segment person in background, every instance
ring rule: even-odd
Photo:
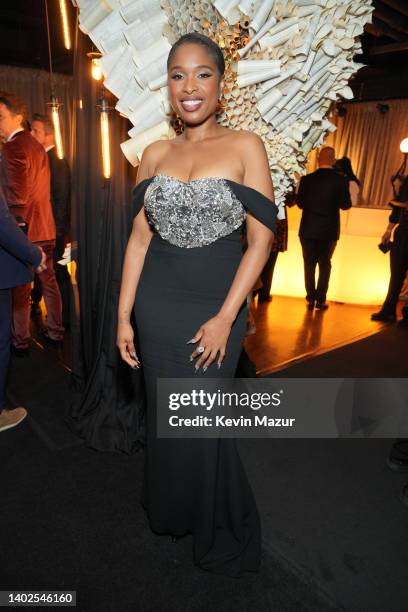
[[[270,292],[276,263],[279,253],[287,250],[287,241],[288,229],[287,218],[283,219],[278,219],[276,225],[276,231],[269,258],[261,274],[262,287],[256,290],[258,297],[258,303],[270,302],[272,299]]]
[[[51,179],[51,202],[56,228],[56,240],[53,258],[55,273],[62,299],[63,311],[63,324],[66,330],[69,324],[70,277],[66,266],[62,266],[57,263],[62,257],[68,240],[70,229],[71,174],[67,160],[58,158],[55,142],[54,128],[51,119],[46,115],[36,113],[33,118],[31,125],[31,133],[34,137],[44,148],[47,153],[50,167]],[[37,276],[32,294],[32,310],[36,311],[42,296],[40,284]]]
[[[258,303],[270,302],[273,298],[270,294],[276,262],[278,257],[279,253],[287,250],[288,234],[287,207],[291,207],[295,205],[295,185],[285,196],[284,209],[284,218],[282,219],[277,218],[276,223],[276,231],[274,237],[269,258],[260,276],[261,286],[256,288],[254,291],[254,297],[258,295]]]
[[[33,266],[37,272],[42,272],[45,268],[46,255],[41,249],[30,242],[19,227],[9,211],[3,193],[0,187],[0,432],[11,428],[19,424],[27,415],[25,408],[19,407],[12,409],[7,407],[5,388],[10,356],[11,314],[11,298],[12,288],[29,282],[32,278],[33,274],[29,266]]]
[[[296,196],[296,202],[302,212],[299,234],[303,252],[306,293],[306,300],[311,311],[315,308],[322,310],[327,309],[326,296],[328,288],[331,270],[331,261],[340,233],[340,209],[346,210],[351,207],[351,200],[347,180],[336,171],[333,167],[336,162],[334,149],[330,147],[323,147],[319,153],[318,161],[319,167],[316,171],[301,178]],[[315,276],[317,265],[319,269],[317,285]]]
[[[360,181],[354,173],[352,167],[351,160],[345,156],[335,161],[334,168],[348,180],[350,195],[352,206],[356,206],[358,202],[360,190]]]
[[[396,200],[390,203],[392,211],[389,217],[389,223],[381,240],[381,244],[392,243],[391,244],[390,253],[390,261],[391,273],[387,295],[380,311],[372,314],[371,319],[376,321],[387,322],[394,322],[396,319],[396,311],[400,293],[403,286],[408,266],[408,176],[406,176],[400,187]],[[406,311],[404,308],[403,317],[400,323],[400,327],[408,327],[408,322],[406,315]],[[391,236],[394,230],[393,242],[391,242]]]
[[[22,218],[28,227],[28,238],[43,249],[47,256],[46,267],[39,275],[47,310],[47,322],[48,328],[43,337],[44,341],[52,345],[58,345],[63,339],[62,311],[61,298],[55,275],[53,264],[53,255],[56,233],[50,198],[50,172],[48,158],[44,149],[23,126],[27,116],[27,109],[22,99],[12,93],[0,92],[0,135],[6,140],[3,145],[1,161],[4,193],[11,213]],[[29,327],[30,315],[30,300],[31,282],[16,287],[13,292],[12,350],[16,355],[27,356],[29,349],[30,331]]]

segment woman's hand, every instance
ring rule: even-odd
[[[127,363],[134,369],[140,368],[140,362],[137,356],[134,345],[134,333],[133,329],[129,321],[124,322],[118,321],[117,341],[117,345],[119,349],[120,353],[122,359]]]
[[[196,349],[190,356],[190,361],[199,356],[195,366],[196,372],[203,364],[203,371],[204,373],[217,357],[217,364],[219,369],[225,356],[227,340],[230,334],[232,323],[220,315],[216,315],[201,326],[189,343],[199,343]]]

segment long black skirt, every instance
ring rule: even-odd
[[[261,553],[261,535],[259,515],[253,494],[238,453],[235,439],[173,439],[157,437],[156,384],[158,378],[190,378],[194,377],[233,378],[242,347],[246,326],[246,304],[243,305],[232,327],[222,367],[218,369],[214,362],[204,375],[201,368],[197,374],[189,357],[197,345],[187,344],[202,324],[217,314],[230,288],[242,256],[241,231],[237,231],[207,246],[187,249],[173,246],[155,233],[148,248],[134,304],[139,345],[138,349],[142,362],[147,394],[147,440],[142,503],[147,512],[151,528],[154,532],[182,536],[189,533],[193,535],[194,562],[203,569],[237,577],[244,571],[255,571],[259,568]]]

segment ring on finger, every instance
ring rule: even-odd
[[[205,351],[205,347],[201,346],[199,346],[197,350],[199,354],[200,353],[203,353]]]

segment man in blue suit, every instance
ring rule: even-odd
[[[24,408],[7,409],[5,393],[6,381],[10,355],[11,317],[11,288],[28,283],[33,279],[33,268],[37,272],[42,272],[45,268],[45,254],[40,248],[32,244],[18,226],[14,218],[9,211],[2,191],[0,188],[0,432],[6,430],[19,424],[27,414]]]

